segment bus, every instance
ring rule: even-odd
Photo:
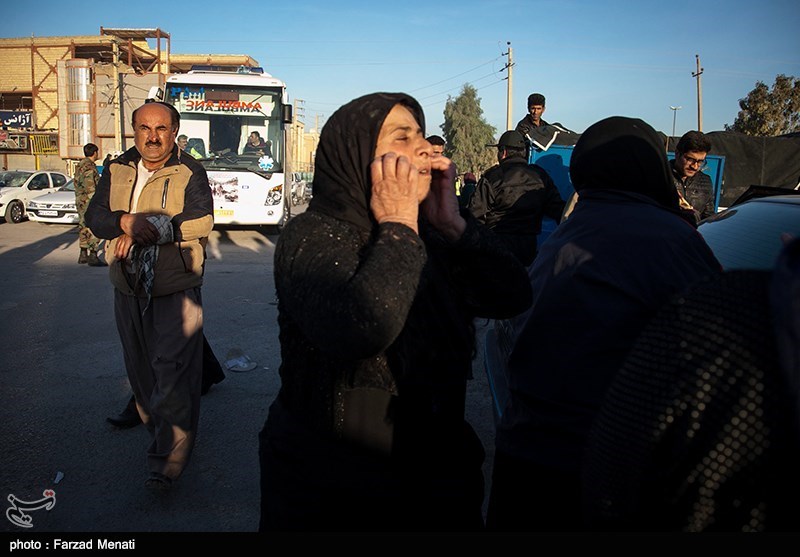
[[[188,73],[169,75],[162,92],[164,101],[173,105],[181,115],[179,137],[184,134],[188,140],[185,150],[200,161],[206,169],[213,195],[215,224],[258,225],[282,226],[290,217],[291,195],[287,178],[291,175],[287,170],[287,126],[292,122],[292,106],[288,103],[285,84],[258,67],[194,66]],[[260,148],[248,148],[249,139],[254,133],[260,136]]]

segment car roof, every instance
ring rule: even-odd
[[[756,202],[779,203],[800,204],[800,191],[796,194],[784,195],[764,197],[749,200],[749,202]]]

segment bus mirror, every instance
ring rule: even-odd
[[[293,123],[293,106],[289,104],[287,105],[283,105],[283,113],[282,117],[284,123]]]
[[[159,102],[164,102],[164,91],[161,87],[155,86],[150,88],[147,97],[148,100]]]

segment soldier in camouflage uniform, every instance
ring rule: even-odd
[[[105,266],[106,264],[98,258],[97,253],[100,241],[86,225],[84,214],[95,191],[96,186],[99,180],[99,174],[95,164],[99,156],[99,149],[94,143],[87,143],[83,149],[85,158],[80,161],[75,170],[74,178],[76,201],[76,206],[79,216],[79,240],[80,252],[78,263],[82,264],[86,263],[91,266]]]

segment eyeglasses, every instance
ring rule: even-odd
[[[692,157],[688,155],[683,155],[683,157],[687,162],[690,166],[695,166],[701,171],[707,167],[707,159],[697,159]]]

